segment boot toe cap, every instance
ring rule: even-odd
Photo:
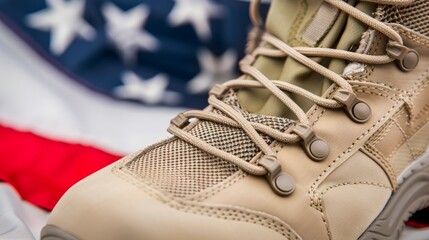
[[[205,206],[187,205],[174,200],[149,187],[117,169],[119,164],[113,164],[85,179],[73,187],[64,195],[51,214],[48,225],[58,228],[80,240],[89,239],[101,239],[105,240],[122,239],[237,239],[245,237],[249,239],[285,239],[285,236],[278,232],[258,224],[247,221],[245,219],[222,217],[229,214],[222,212],[217,213],[217,208],[213,206]]]

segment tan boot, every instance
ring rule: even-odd
[[[92,240],[139,239],[178,239],[185,240],[208,239],[280,239],[338,240],[361,239],[398,239],[405,220],[412,213],[429,205],[429,25],[429,0],[373,0],[351,1],[327,0],[273,0],[263,35],[254,38],[252,50],[240,65],[245,76],[213,88],[209,100],[210,105],[204,111],[191,111],[174,118],[169,129],[174,137],[125,158],[85,179],[68,191],[55,208],[42,234],[42,239]],[[254,24],[260,23],[256,12],[258,2],[252,4]]]

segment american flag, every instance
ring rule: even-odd
[[[0,109],[0,179],[10,182],[24,198],[43,208],[52,209],[61,195],[76,181],[122,156],[143,147],[165,136],[169,119],[185,108],[200,108],[207,104],[207,92],[215,84],[236,77],[237,60],[242,57],[250,24],[247,12],[249,1],[214,0],[33,0],[0,0]]]

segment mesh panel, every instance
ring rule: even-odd
[[[429,36],[429,0],[416,0],[413,4],[406,6],[387,6],[383,7],[383,13],[382,21],[390,23],[397,23],[424,35]]]
[[[175,139],[167,143],[151,150],[127,164],[127,168],[135,173],[145,181],[176,197],[185,197],[196,193],[221,182],[238,170],[238,167],[226,161],[210,155],[191,145],[179,139]],[[217,148],[237,156],[244,160],[249,161],[260,151],[246,134],[243,130],[207,121],[202,121],[189,132],[193,135]],[[222,100],[238,111],[242,113],[247,120],[264,124],[281,131],[287,128],[293,121],[283,118],[267,116],[262,116],[251,114],[243,110],[239,105],[235,94],[231,89]],[[267,136],[262,136],[268,144],[273,141]],[[220,114],[217,110],[213,112]]]
[[[238,170],[236,166],[209,155],[206,153],[181,140],[175,140],[150,151],[128,165],[128,168],[137,173],[142,179],[177,197],[185,197],[220,182]]]

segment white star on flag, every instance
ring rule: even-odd
[[[198,60],[202,71],[187,84],[187,89],[190,93],[195,94],[205,93],[211,89],[214,85],[222,83],[235,77],[235,71],[237,56],[236,52],[233,50],[227,50],[222,56],[218,57],[214,56],[210,51],[206,50],[202,50],[198,52]]]
[[[181,25],[189,23],[193,26],[199,38],[203,40],[209,40],[211,36],[211,33],[209,21],[210,18],[221,17],[222,13],[222,8],[220,5],[210,2],[210,0],[175,0],[176,2],[174,7],[168,16],[168,22],[171,26],[175,27]]]
[[[146,21],[149,15],[149,9],[143,5],[139,5],[127,11],[123,11],[112,3],[106,3],[102,8],[102,12],[107,21],[106,27],[108,36],[122,54],[122,57],[125,63],[134,63],[137,59],[137,54],[139,49],[155,52],[159,47],[159,41],[151,34],[143,29]]]
[[[96,35],[95,31],[83,18],[85,4],[85,0],[73,0],[69,1],[59,0],[45,0],[48,8],[28,15],[26,18],[26,23],[33,28],[44,31],[51,31],[50,49],[54,55],[61,55],[69,46],[74,39],[78,36],[88,41],[93,40]]]
[[[176,105],[181,101],[181,97],[179,93],[166,90],[169,83],[168,77],[164,74],[158,74],[151,78],[146,80],[142,79],[138,75],[131,71],[125,71],[122,77],[123,86],[119,86],[114,89],[114,93],[117,97],[125,99],[129,99],[138,100],[145,103],[150,104],[156,104],[163,103],[172,105]]]

